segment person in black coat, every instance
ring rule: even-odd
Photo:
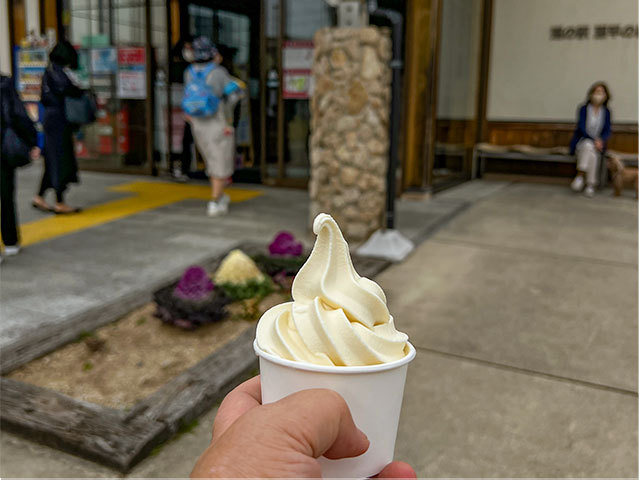
[[[0,75],[0,145],[4,145],[4,137],[7,130],[10,127],[31,151],[31,158],[36,158],[41,154],[37,145],[37,132],[20,99],[15,89],[13,79],[7,76]],[[4,160],[0,162],[0,229],[5,255],[16,255],[20,249],[15,206],[15,167],[9,164],[3,151]]]
[[[67,121],[65,113],[65,97],[80,97],[83,93],[81,89],[73,83],[65,69],[78,69],[78,54],[67,40],[58,43],[50,53],[50,64],[43,76],[42,81],[41,102],[44,108],[44,117],[42,123],[44,134],[44,154],[45,166],[40,188],[32,203],[35,208],[45,211],[52,211],[58,214],[74,213],[80,211],[66,204],[64,200],[64,193],[70,183],[78,183],[78,170],[75,155],[73,138],[74,126]],[[44,199],[46,191],[52,188],[56,193],[56,203],[54,207],[49,206]]]

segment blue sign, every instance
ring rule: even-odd
[[[115,73],[117,69],[117,50],[113,47],[109,47],[105,48],[95,48],[91,49],[91,74],[106,74]]]

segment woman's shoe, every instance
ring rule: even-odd
[[[18,245],[13,245],[9,246],[5,246],[4,249],[4,255],[7,256],[12,256],[17,255],[20,251],[20,246]]]
[[[61,215],[79,213],[83,210],[80,208],[75,208],[68,206],[60,207],[56,205],[52,210],[56,215]]]
[[[41,203],[37,202],[34,199],[31,204],[33,208],[43,212],[46,213],[51,213],[53,210],[53,208],[49,206],[49,205],[45,203]]]
[[[228,212],[228,208],[226,204],[220,201],[215,201],[211,200],[213,201],[208,202],[207,209],[207,215],[210,217],[214,217],[226,214]]]
[[[595,194],[595,189],[593,186],[589,185],[587,185],[587,186],[584,190],[584,195],[589,198],[592,198]]]
[[[581,192],[584,187],[585,182],[584,181],[584,177],[581,175],[577,175],[574,179],[571,184],[571,189],[575,192]]]
[[[227,194],[223,194],[217,201],[221,208],[225,214],[228,212],[228,208],[230,203],[230,198]]]

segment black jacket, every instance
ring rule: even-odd
[[[31,119],[28,115],[22,102],[15,88],[11,77],[4,76],[0,76],[0,102],[1,106],[0,125],[0,138],[4,138],[4,134],[7,128],[11,128],[25,143],[30,148],[37,145],[37,132]]]
[[[62,67],[53,62],[45,72],[42,79],[41,102],[45,108],[56,108],[64,111],[65,101],[65,97],[78,97],[82,95],[82,90],[73,84]]]

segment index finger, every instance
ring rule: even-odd
[[[222,402],[215,417],[212,442],[213,443],[241,416],[248,411],[256,407],[261,405],[261,391],[260,376],[258,375],[244,382],[229,393]]]

